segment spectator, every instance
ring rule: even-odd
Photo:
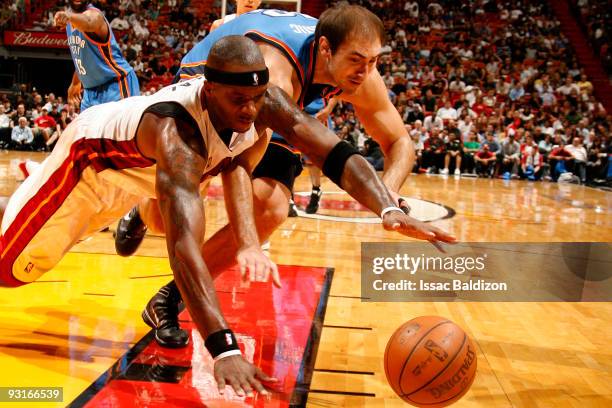
[[[488,151],[496,155],[500,154],[501,148],[499,144],[495,139],[495,137],[493,131],[491,130],[492,131],[487,131],[486,136],[486,141],[482,144],[488,146]]]
[[[538,149],[541,155],[543,155],[544,160],[547,160],[548,156],[551,152],[553,148],[553,146],[551,140],[551,135],[547,134],[545,134],[543,139],[538,143]]]
[[[569,75],[566,79],[564,84],[556,89],[556,92],[566,96],[570,95],[570,94],[574,89],[578,94],[580,91],[580,89],[578,85],[573,82],[573,78]]]
[[[31,120],[31,113],[27,111],[25,105],[21,103],[17,105],[17,109],[10,114],[10,118],[14,127],[17,123],[19,118],[21,117],[25,117],[29,123]]]
[[[10,145],[11,135],[12,130],[11,127],[11,120],[10,116],[5,113],[4,105],[0,104],[0,148],[6,148]]]
[[[527,132],[525,136],[525,142],[521,146],[521,175],[531,181],[538,180],[543,176],[544,166],[544,162],[543,157],[540,153],[537,145],[533,140],[532,136]]]
[[[496,155],[489,150],[489,145],[483,143],[481,150],[476,154],[474,158],[476,165],[476,171],[479,176],[484,177],[492,177],[495,169]]]
[[[417,132],[410,131],[409,133],[413,142],[414,147],[415,151],[415,167],[414,171],[417,172],[422,166],[421,167],[422,159],[422,154],[424,146],[424,144],[420,137],[419,133]]]
[[[591,82],[587,78],[586,74],[581,74],[581,79],[577,84],[579,88],[581,94],[591,94],[593,90],[593,86]]]
[[[516,101],[520,99],[525,95],[525,91],[521,82],[515,82],[509,93],[509,97],[512,101]]]
[[[407,104],[404,111],[403,119],[405,123],[416,123],[417,121],[421,123],[424,118],[423,110],[420,104],[416,102],[412,99],[407,101]]]
[[[451,105],[451,101],[447,100],[442,108],[439,109],[436,116],[443,120],[444,121],[452,120],[456,120],[458,119],[458,115],[456,109],[454,109]]]
[[[422,156],[423,162],[422,164],[424,169],[430,174],[437,173],[438,169],[442,168],[446,153],[445,142],[440,136],[440,132],[437,128],[433,128],[429,133],[430,137],[425,140]]]
[[[34,138],[32,130],[29,126],[27,118],[22,116],[18,118],[18,126],[13,127],[11,135],[12,145],[15,148],[19,150],[31,150],[33,146]]]
[[[449,175],[449,166],[451,163],[451,161],[454,157],[454,176],[461,176],[461,168],[462,158],[463,144],[460,138],[454,133],[450,133],[448,142],[446,144],[446,152],[444,164],[444,168],[440,174]]]
[[[463,159],[465,171],[468,173],[475,174],[475,156],[480,150],[480,144],[477,139],[477,135],[471,130],[468,135],[468,141],[465,142],[463,146]]]
[[[35,120],[35,133],[41,136],[45,142],[45,146],[48,146],[49,141],[57,129],[57,124],[55,120],[48,113],[46,108],[43,108],[43,113],[40,117]]]
[[[557,181],[558,177],[562,174],[568,171],[566,164],[570,161],[574,159],[571,153],[565,149],[565,143],[563,139],[560,135],[555,135],[555,146],[549,155],[549,164],[551,176],[553,181]]]
[[[514,179],[519,178],[518,171],[518,167],[520,163],[520,145],[515,139],[515,132],[509,132],[508,137],[504,139],[501,146],[501,150],[499,154],[499,170],[505,178],[510,178]],[[503,133],[501,138],[503,139]]]
[[[424,119],[423,125],[426,131],[430,133],[435,129],[439,132],[440,131],[444,128],[444,123],[442,119],[434,112],[432,115],[428,116]]]
[[[61,114],[58,110],[58,105],[60,104],[55,104],[55,106],[54,104],[50,113],[49,111],[49,116],[51,116],[57,124],[61,116]]]
[[[573,161],[573,165],[572,169],[574,174],[579,177],[581,183],[584,184],[586,183],[586,174],[587,152],[585,148],[582,144],[581,138],[577,137],[574,137],[571,145],[566,146],[565,149],[567,151],[572,155]]]
[[[602,142],[601,136],[594,136],[591,144],[588,150],[587,173],[587,180],[591,180],[595,183],[600,184],[605,182],[607,177],[609,162],[609,157],[612,157],[612,147],[609,143],[607,146]]]
[[[121,10],[119,15],[113,19],[110,23],[110,27],[114,30],[118,30],[120,31],[127,30],[131,27],[125,15],[125,11]]]
[[[407,1],[405,2],[404,11],[406,11],[407,12],[409,17],[413,19],[418,19],[419,17],[419,5],[417,1]]]
[[[465,82],[462,81],[460,77],[457,77],[449,83],[449,89],[451,92],[460,93],[465,91],[466,86]]]
[[[49,93],[46,97],[46,102],[43,106],[43,109],[46,109],[47,112],[51,112],[53,105],[57,103],[54,93]]]
[[[467,114],[463,114],[458,123],[458,128],[461,134],[462,139],[464,140],[468,140],[469,138],[470,133],[472,133],[475,129],[475,125],[473,121],[471,116]]]
[[[424,96],[421,103],[425,111],[426,116],[427,115],[433,113],[436,111],[437,100],[433,94],[432,90],[428,88]]]

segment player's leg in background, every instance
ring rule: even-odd
[[[307,214],[313,214],[317,212],[319,208],[320,199],[322,195],[321,184],[321,176],[322,172],[319,168],[311,164],[306,164],[307,168],[309,172],[312,188],[310,199],[308,204],[305,210]]]

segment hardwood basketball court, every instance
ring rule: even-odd
[[[404,406],[386,383],[382,358],[387,340],[399,325],[418,315],[439,315],[453,320],[471,336],[478,351],[478,372],[473,386],[456,407],[612,407],[612,324],[612,303],[476,303],[472,302],[366,303],[360,297],[360,243],[409,240],[383,230],[374,220],[353,220],[357,217],[374,217],[325,179],[320,214],[333,219],[290,217],[271,239],[271,257],[290,274],[302,268],[322,273],[333,270],[328,293],[319,287],[325,306],[321,324],[313,320],[319,339],[314,348],[314,364],[306,394],[308,406]],[[131,361],[128,352],[144,340],[150,331],[139,317],[143,307],[156,290],[171,279],[163,237],[148,236],[136,257],[122,258],[115,255],[112,232],[101,232],[77,245],[58,267],[35,283],[16,289],[0,289],[0,368],[0,386],[63,386],[63,403],[0,403],[0,406],[67,406],[93,386],[106,374],[113,375]],[[402,193],[412,199],[414,215],[452,232],[463,242],[612,242],[612,194],[583,186],[418,175],[410,177]],[[9,195],[19,185],[17,163],[27,157],[42,161],[44,154],[0,151],[0,194]],[[208,236],[227,222],[218,180],[214,181],[206,206]],[[128,406],[172,406],[157,387],[146,399]],[[193,344],[192,355],[166,353],[165,358],[185,358],[194,370],[197,344]],[[306,172],[297,180],[296,191],[309,193],[309,182]],[[244,406],[245,402],[227,403],[209,406]],[[284,405],[258,400],[256,406]],[[298,204],[305,205],[307,196],[297,194]],[[111,398],[106,406],[123,406]],[[237,304],[237,297],[228,297],[228,305]],[[282,323],[275,327],[281,337]]]

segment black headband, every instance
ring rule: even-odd
[[[241,73],[223,71],[212,68],[207,65],[204,68],[204,72],[206,80],[213,82],[229,85],[242,86],[248,86],[253,87],[267,84],[269,79],[269,72],[267,67],[265,70],[256,71],[240,72]]]

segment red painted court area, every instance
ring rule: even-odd
[[[236,270],[228,271],[216,281],[219,301],[230,326],[235,332],[245,357],[271,376],[279,379],[268,398],[256,395],[252,398],[239,397],[228,387],[222,397],[218,392],[213,373],[213,362],[186,310],[181,315],[181,326],[190,331],[191,339],[189,346],[183,349],[165,349],[158,346],[154,340],[152,331],[146,336],[74,401],[68,406],[75,407],[232,407],[240,406],[275,407],[301,406],[305,403],[333,272],[329,269],[291,266],[279,266],[284,286],[280,289],[273,288],[271,284],[256,283],[244,288]]]

